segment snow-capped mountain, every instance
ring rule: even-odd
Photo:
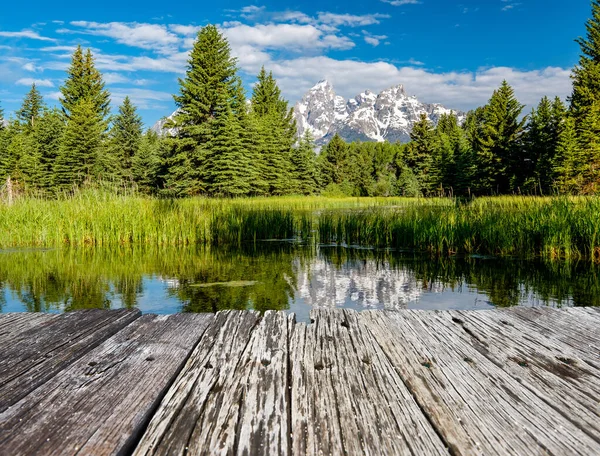
[[[178,129],[172,128],[165,128],[165,124],[169,121],[172,120],[179,111],[180,110],[175,110],[170,116],[166,117],[159,120],[151,127],[151,131],[152,131],[160,136],[166,136],[164,135],[172,136],[176,135]]]
[[[372,141],[409,142],[410,132],[422,113],[426,114],[435,125],[442,114],[454,113],[462,123],[466,115],[459,111],[449,109],[439,104],[428,104],[420,102],[416,97],[407,95],[402,84],[376,94],[368,90],[347,101],[336,94],[331,84],[327,81],[321,81],[307,92],[300,102],[295,105],[295,114],[299,136],[303,135],[306,130],[310,130],[318,145],[326,144],[337,132],[345,141]]]

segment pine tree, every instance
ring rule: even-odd
[[[251,112],[257,123],[261,147],[258,157],[259,162],[257,167],[261,173],[262,180],[268,183],[270,193],[279,195],[293,191],[293,182],[291,157],[293,145],[296,141],[296,135],[297,131],[292,109],[288,109],[288,103],[283,98],[280,90],[272,74],[263,67],[257,78],[257,82],[254,87],[251,102]]]
[[[493,94],[489,102],[483,110],[482,136],[477,152],[478,179],[483,191],[498,193],[507,193],[516,188],[524,179],[524,175],[522,167],[522,138],[527,117],[526,116],[519,120],[523,107],[516,98],[513,90],[505,80],[502,84]]]
[[[54,186],[54,167],[59,151],[65,124],[64,123],[62,114],[57,108],[50,110],[46,109],[41,116],[38,121],[33,132],[33,136],[38,155],[41,168],[41,175],[38,182],[38,186],[47,190],[52,190]]]
[[[574,117],[567,116],[560,130],[555,154],[553,164],[553,172],[556,177],[556,183],[558,190],[562,193],[579,193],[583,187],[583,177],[587,164],[584,160],[583,154],[578,142]]]
[[[558,97],[552,102],[545,96],[536,108],[532,110],[527,127],[527,131],[525,140],[527,152],[527,161],[522,163],[523,168],[528,168],[526,172],[530,183],[524,182],[524,188],[528,186],[545,195],[553,189],[555,177],[553,167],[561,125],[564,121],[566,114],[566,108]]]
[[[307,129],[304,134],[297,147],[292,149],[291,161],[292,165],[293,191],[304,195],[310,195],[316,192],[318,185],[318,179],[316,171],[316,158],[314,140],[310,130]]]
[[[321,152],[319,156],[320,169],[320,173],[322,177],[322,185],[325,187],[330,184],[340,184],[348,179],[347,170],[349,153],[348,146],[338,134],[336,134]]]
[[[132,176],[140,191],[147,194],[153,193],[158,188],[157,176],[160,154],[161,140],[156,133],[149,130],[142,136],[139,147],[132,160]]]
[[[34,83],[24,99],[22,106],[16,113],[17,118],[26,128],[29,131],[35,127],[35,123],[40,116],[44,108],[44,102],[42,96],[36,87],[35,83]]]
[[[592,0],[591,4],[592,8],[592,14],[586,25],[587,37],[580,37],[577,41],[581,49],[581,54],[579,64],[574,70],[572,75],[573,83],[573,91],[570,99],[571,103],[571,113],[575,120],[576,128],[580,127],[593,104],[600,100],[600,0]]]
[[[581,161],[585,166],[581,173],[582,183],[581,192],[587,194],[597,194],[600,190],[600,100],[597,100],[589,107],[586,115],[582,120],[579,126],[578,135],[579,145],[581,152]]]
[[[143,124],[141,116],[137,112],[137,110],[127,95],[119,108],[119,112],[113,119],[112,127],[110,131],[110,140],[111,154],[118,169],[118,173],[127,180],[132,180],[132,161],[134,156],[137,155],[141,143],[142,137]]]
[[[212,123],[212,136],[207,153],[204,179],[207,183],[209,193],[214,196],[236,197],[248,195],[251,191],[251,182],[252,176],[250,168],[250,161],[242,142],[239,122],[233,113],[227,99],[228,93],[221,93],[222,100],[218,103],[219,108]]]
[[[414,125],[410,135],[411,141],[408,145],[405,157],[405,161],[408,167],[412,169],[415,176],[420,183],[422,191],[429,192],[432,188],[432,170],[434,147],[434,132],[433,127],[426,114],[421,114],[419,121]]]
[[[3,131],[0,131],[0,182],[4,182],[9,177],[14,177],[14,173],[19,159],[20,159],[20,147],[15,147],[15,141],[20,141],[19,136],[23,137],[22,130],[22,126],[17,120],[11,120]]]
[[[208,25],[200,30],[191,52],[185,78],[179,80],[180,94],[173,97],[179,110],[168,127],[177,128],[177,137],[169,141],[170,149],[166,161],[167,173],[164,178],[167,193],[175,195],[190,195],[202,193],[206,188],[203,178],[208,143],[212,140],[213,128],[212,123],[218,111],[223,108],[218,104],[227,101],[231,110],[235,93],[236,60],[231,56],[230,46],[225,38],[214,25]]]
[[[96,69],[93,56],[89,48],[84,55],[82,48],[78,46],[73,55],[71,65],[67,71],[68,76],[64,84],[60,89],[62,96],[59,100],[62,106],[62,110],[67,120],[81,99],[85,99],[94,107],[95,116],[105,122],[110,112],[110,95],[105,86],[101,73]]]
[[[104,126],[94,100],[82,99],[70,110],[70,117],[66,125],[55,167],[55,182],[59,189],[68,190],[87,181],[91,180],[98,172],[99,155],[101,155]]]

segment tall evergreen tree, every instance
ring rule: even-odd
[[[35,145],[39,159],[41,174],[38,182],[38,186],[46,190],[52,190],[54,187],[54,167],[59,151],[64,128],[64,123],[62,114],[57,108],[50,110],[46,108],[36,124],[33,134]]]
[[[579,64],[574,70],[572,75],[573,83],[573,91],[570,99],[571,103],[571,113],[575,120],[576,128],[580,128],[591,107],[595,102],[600,100],[600,0],[592,0],[591,4],[592,10],[592,14],[586,24],[586,37],[580,37],[577,41],[581,49]]]
[[[527,161],[522,163],[529,180],[529,186],[543,194],[550,192],[554,185],[554,179],[553,166],[561,127],[566,115],[566,108],[558,97],[552,102],[545,96],[530,114],[526,135]]]
[[[140,191],[147,194],[154,192],[158,186],[157,177],[161,145],[162,141],[155,132],[148,130],[142,137],[140,144],[132,160],[132,176]]]
[[[338,185],[347,180],[348,176],[347,170],[349,153],[348,146],[337,133],[331,140],[322,150],[319,156],[320,171],[323,187],[333,183]]]
[[[253,90],[251,105],[252,114],[256,120],[261,146],[258,157],[258,166],[262,179],[268,183],[270,194],[284,194],[293,190],[292,166],[291,161],[292,147],[296,141],[296,126],[293,114],[293,109],[289,109],[287,101],[283,99],[281,92],[271,72],[267,73],[264,67],[262,67]]]
[[[70,118],[72,112],[80,100],[85,99],[93,106],[96,117],[105,122],[110,112],[110,95],[105,86],[101,73],[97,70],[91,50],[89,49],[84,53],[80,45],[73,53],[71,64],[67,71],[67,77],[64,84],[60,89],[62,95],[59,100],[62,106],[62,110],[66,118]]]
[[[110,142],[111,154],[119,170],[119,174],[129,180],[132,178],[132,161],[134,156],[137,155],[141,143],[143,126],[142,118],[137,112],[136,108],[131,101],[127,95],[119,109],[118,114],[113,118],[112,127],[110,131]]]
[[[585,161],[583,151],[579,145],[577,135],[574,117],[567,116],[560,130],[553,165],[553,173],[555,176],[558,189],[561,193],[579,193],[582,189],[584,185],[583,178],[584,173],[588,165]]]
[[[430,191],[433,183],[431,174],[433,161],[434,143],[434,129],[426,114],[421,114],[419,121],[414,125],[410,135],[411,139],[406,151],[405,160],[408,167],[412,169],[415,176],[420,183],[422,191],[426,192]]]
[[[293,148],[291,156],[293,185],[293,192],[306,195],[310,195],[316,192],[318,185],[318,180],[316,166],[316,158],[314,140],[310,130],[307,129],[304,134],[297,147]]]
[[[165,179],[166,191],[176,195],[188,195],[202,193],[205,189],[203,178],[208,143],[212,140],[213,128],[212,123],[218,111],[224,108],[219,103],[231,103],[235,93],[236,60],[231,56],[230,46],[225,38],[214,25],[208,25],[200,30],[191,52],[186,72],[185,78],[179,80],[180,94],[173,96],[178,109],[173,121],[168,126],[176,129],[177,137],[170,141],[170,150],[166,164],[168,170]]]
[[[586,194],[597,194],[600,190],[600,99],[592,104],[588,109],[587,114],[582,120],[579,126],[578,136],[582,162],[586,165],[582,172],[582,186],[581,191]]]
[[[33,82],[31,89],[25,96],[22,106],[16,113],[17,119],[25,126],[27,131],[29,131],[35,127],[35,123],[40,116],[44,108],[44,102],[41,94]]]
[[[478,178],[483,191],[498,193],[507,193],[514,190],[525,179],[522,166],[523,156],[522,138],[525,124],[527,120],[526,116],[519,120],[523,107],[516,98],[513,90],[505,80],[502,84],[493,94],[489,102],[484,109],[482,129],[483,138],[477,151]]]
[[[94,100],[83,99],[74,105],[70,113],[70,117],[66,125],[59,152],[54,169],[55,173],[55,181],[58,188],[65,190],[69,190],[90,180],[98,174],[99,155],[101,154],[102,148],[104,126]]]
[[[242,142],[239,121],[233,113],[227,99],[228,93],[221,93],[222,100],[218,103],[219,109],[215,114],[214,121],[210,123],[213,129],[207,153],[204,178],[207,183],[209,193],[214,196],[236,197],[248,195],[252,190],[251,181],[253,176],[251,170],[250,161]]]

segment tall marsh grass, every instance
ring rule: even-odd
[[[573,259],[580,258],[600,260],[600,198],[587,197],[553,198],[513,197],[482,198],[467,202],[451,199],[283,197],[279,198],[225,199],[194,198],[179,200],[162,200],[131,195],[123,196],[91,190],[63,200],[23,198],[10,205],[0,203],[0,247],[106,246],[127,245],[237,245],[258,240],[300,238],[317,242],[416,250],[438,255],[461,253]]]

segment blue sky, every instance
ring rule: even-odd
[[[262,64],[273,71],[286,97],[293,103],[322,78],[330,80],[339,95],[350,98],[367,89],[377,91],[402,83],[408,92],[427,102],[439,102],[455,109],[469,109],[485,103],[502,79],[507,79],[523,103],[531,105],[545,95],[566,97],[570,91],[569,72],[578,59],[579,48],[573,39],[585,33],[584,24],[590,13],[589,0],[431,0],[313,1],[301,0],[251,3],[231,0],[222,2],[146,0],[85,2],[69,0],[58,2],[30,0],[21,7],[3,11],[0,21],[0,103],[8,117],[17,108],[32,82],[36,81],[49,105],[56,103],[73,47],[79,43],[92,49],[113,97],[114,111],[125,95],[129,95],[139,107],[147,126],[174,110],[172,95],[178,90],[177,79],[184,74],[187,56],[198,28],[209,23],[217,24],[229,39],[248,90]]]

